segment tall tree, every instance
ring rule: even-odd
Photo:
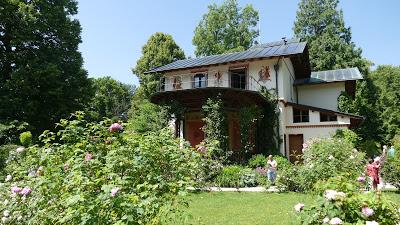
[[[0,119],[8,121],[16,120],[28,122],[39,132],[52,127],[59,119],[74,111],[82,108],[90,97],[90,82],[87,77],[87,72],[82,68],[83,60],[78,50],[78,46],[81,41],[80,33],[81,29],[79,22],[72,17],[77,14],[77,2],[73,0],[38,0],[34,1],[18,0],[2,0],[0,10]]]
[[[357,48],[352,40],[350,27],[346,27],[343,16],[343,11],[338,8],[339,0],[301,0],[294,25],[293,29],[296,37],[300,38],[308,42],[309,48],[311,66],[314,71],[336,69],[351,67],[357,67],[365,74],[368,70],[369,63],[361,57],[362,52],[360,48]]]
[[[400,134],[400,66],[392,66],[387,65],[383,66],[378,66],[376,70],[371,73],[372,78],[374,83],[378,90],[378,97],[379,105],[375,105],[379,110],[379,115],[382,121],[381,125],[383,133],[382,137],[385,142],[390,141],[396,134]]]
[[[260,34],[256,28],[259,18],[258,12],[251,5],[247,5],[243,8],[239,7],[236,0],[227,0],[220,6],[213,4],[208,6],[208,12],[204,14],[202,19],[194,31],[193,43],[196,47],[195,52],[196,56],[204,56],[245,50],[252,46],[256,37]]]
[[[142,55],[139,59],[133,71],[139,78],[140,86],[138,94],[143,94],[147,99],[156,89],[156,85],[160,78],[160,74],[150,73],[152,74],[145,74],[145,72],[153,68],[165,65],[174,61],[185,58],[185,55],[183,51],[176,43],[173,39],[171,35],[158,32],[151,36],[147,42],[142,48]]]
[[[91,113],[92,111],[95,118],[100,119],[104,117],[110,118],[117,117],[122,119],[126,119],[130,108],[132,98],[135,90],[134,86],[122,83],[108,76],[106,77],[94,79],[93,86],[95,93],[89,104]]]

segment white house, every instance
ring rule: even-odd
[[[362,120],[360,116],[339,112],[337,100],[341,92],[347,92],[350,96],[354,96],[356,85],[356,80],[363,78],[357,67],[328,71],[311,72],[307,43],[294,39],[253,46],[247,51],[181,60],[151,70],[147,73],[162,73],[163,75],[156,93],[151,98],[152,102],[157,103],[172,100],[178,101],[186,107],[184,120],[177,124],[176,128],[179,133],[194,146],[200,143],[204,138],[202,117],[200,110],[206,99],[217,94],[221,95],[228,111],[228,129],[231,149],[240,148],[240,131],[237,118],[234,114],[242,107],[254,104],[261,105],[266,101],[259,91],[263,86],[276,93],[279,99],[279,138],[282,142],[279,147],[282,154],[288,157],[301,154],[302,144],[309,139],[317,137],[328,137],[338,129],[344,129],[354,126]]]

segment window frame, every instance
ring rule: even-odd
[[[296,108],[297,107],[292,107],[293,121],[293,123],[309,123],[310,121],[310,110],[306,109]],[[298,114],[296,112],[297,110]]]
[[[326,113],[321,112],[319,113],[320,117],[320,122],[337,122],[338,120],[337,115]],[[323,120],[323,116],[326,117],[326,120]]]
[[[192,88],[204,88],[208,86],[208,74],[204,72],[198,72],[200,73],[195,73],[192,77]],[[196,79],[198,77],[203,77],[204,79],[205,80],[199,79],[197,82]]]

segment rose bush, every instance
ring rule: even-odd
[[[317,185],[319,190],[326,190],[320,194],[316,204],[311,206],[303,206],[300,211],[296,208],[298,214],[298,224],[308,225],[309,224],[355,224],[359,225],[370,224],[380,224],[397,225],[400,221],[400,213],[398,210],[400,206],[388,200],[379,192],[366,192],[360,191],[356,181],[350,182],[346,182],[346,178],[341,176],[334,178],[332,178],[325,182],[321,182]]]
[[[278,176],[277,181],[278,186],[289,191],[298,191],[302,192],[307,191],[312,191],[314,188],[314,184],[318,181],[323,181],[335,176],[345,173],[348,174],[348,179],[352,180],[359,176],[363,173],[365,164],[364,160],[365,154],[360,152],[353,148],[353,144],[345,139],[335,138],[330,139],[317,139],[305,144],[301,161],[294,165],[286,165],[281,171],[281,176]]]
[[[8,175],[7,180],[0,189],[0,198],[3,202],[0,206],[0,211],[3,216],[2,220],[4,224],[145,224],[158,223],[160,212],[172,210],[173,205],[179,201],[178,195],[185,192],[187,185],[191,184],[197,163],[197,153],[191,151],[187,145],[180,145],[179,140],[175,140],[169,132],[163,131],[156,135],[150,133],[146,135],[129,134],[115,125],[113,129],[107,130],[112,122],[108,120],[97,123],[84,122],[82,113],[75,113],[75,119],[69,120],[62,120],[57,126],[61,129],[56,133],[46,131],[40,136],[44,146],[32,146],[22,151],[11,151],[5,171]]]

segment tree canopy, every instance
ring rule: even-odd
[[[171,35],[158,32],[151,36],[147,42],[142,48],[142,55],[137,62],[136,66],[133,70],[133,73],[137,75],[139,79],[140,85],[140,89],[138,93],[144,94],[144,96],[148,98],[154,92],[156,88],[156,84],[160,78],[160,74],[145,74],[145,72],[153,68],[165,65],[177,60],[184,59],[185,55],[183,51],[176,43],[173,39]]]
[[[361,56],[362,51],[352,41],[351,32],[351,28],[345,26],[342,10],[338,9],[339,0],[301,0],[294,25],[293,29],[296,37],[300,38],[308,42],[309,48],[311,68],[315,71],[346,68],[349,67],[357,67],[365,74],[368,70],[369,63]]]
[[[96,79],[94,79],[93,83],[93,87],[95,94],[89,104],[90,110],[95,114],[94,117],[100,120],[104,117],[108,118],[117,117],[121,119],[126,119],[130,108],[131,102],[135,89],[135,87],[127,84],[122,83],[108,76]]]
[[[256,28],[259,18],[258,12],[251,5],[247,5],[243,8],[239,7],[236,0],[227,0],[220,6],[213,4],[208,6],[208,12],[204,14],[202,19],[194,31],[193,43],[196,47],[195,54],[197,56],[204,56],[245,50],[252,46],[256,37],[260,34]]]
[[[78,46],[81,41],[80,33],[82,28],[79,23],[73,16],[77,14],[77,2],[73,0],[53,1],[40,0],[34,1],[12,0],[3,0],[0,10],[0,119],[7,121],[18,120],[28,122],[38,132],[51,127],[61,118],[83,107],[91,96],[90,87],[90,82],[87,77],[87,73],[82,67],[83,61]]]

